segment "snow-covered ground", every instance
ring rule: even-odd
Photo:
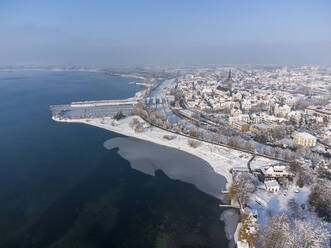
[[[302,214],[306,217],[310,217],[308,216],[312,214],[306,209],[308,208],[307,204],[310,191],[308,187],[299,188],[295,186],[291,186],[288,190],[280,189],[282,190],[276,193],[268,192],[264,189],[260,188],[256,191],[250,199],[248,205],[252,208],[258,210],[258,219],[257,224],[267,224],[269,217],[279,214],[284,213],[289,213],[288,203],[290,199],[294,199],[300,205],[305,203],[305,210],[302,210]]]
[[[189,138],[179,135],[174,135],[174,134],[150,125],[146,123],[138,116],[130,116],[116,122],[113,126],[113,119],[111,118],[78,119],[64,119],[60,120],[53,117],[54,120],[64,122],[71,122],[88,124],[121,134],[156,143],[162,145],[175,148],[189,153],[199,157],[208,162],[215,171],[226,178],[228,183],[232,182],[232,176],[230,172],[230,169],[236,166],[246,166],[248,161],[251,157],[249,154],[218,146],[203,142],[199,142],[199,146],[197,148],[193,148],[188,145]],[[142,133],[136,133],[131,126],[130,128],[130,123],[133,118],[138,118],[140,122],[145,123],[146,127]],[[164,135],[175,136],[175,138],[171,140],[163,139]]]
[[[251,169],[253,170],[257,169],[261,169],[263,167],[267,165],[271,165],[277,163],[277,161],[268,159],[269,158],[261,157],[256,156],[253,161],[252,161],[250,165],[251,165]]]
[[[257,190],[250,197],[248,204],[249,207],[257,210],[258,214],[257,224],[262,226],[266,226],[270,217],[280,214],[284,213],[288,214],[292,218],[302,218],[312,223],[322,223],[323,220],[320,218],[313,212],[309,210],[309,205],[308,200],[310,192],[310,187],[306,187],[300,188],[294,185],[290,185],[288,189],[282,189],[277,193],[267,192],[261,184]],[[291,207],[289,203],[292,199],[297,203],[297,208]],[[331,224],[327,222],[327,230],[331,231]]]

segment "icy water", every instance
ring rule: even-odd
[[[132,79],[112,77],[97,73],[81,72],[0,72],[0,247],[41,247],[145,247],[227,247],[228,242],[225,237],[223,223],[218,220],[221,213],[218,200],[197,190],[193,185],[170,179],[161,171],[157,171],[154,177],[130,168],[130,163],[119,155],[116,148],[109,150],[104,148],[103,143],[112,138],[122,136],[117,134],[86,125],[58,123],[51,120],[51,114],[47,106],[54,104],[59,104],[82,100],[109,99],[117,99],[129,97],[142,88],[136,85],[128,84]]]

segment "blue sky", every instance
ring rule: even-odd
[[[223,64],[331,64],[331,0],[296,1],[236,0],[231,1],[185,0],[149,1],[139,0],[98,1],[42,0],[21,1],[11,0],[0,0],[0,64],[77,64],[100,65],[147,65]]]

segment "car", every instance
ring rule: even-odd
[[[299,189],[297,189],[293,192],[298,193],[299,193]]]

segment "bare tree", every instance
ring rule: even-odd
[[[255,147],[253,142],[249,141],[247,141],[244,146],[245,149],[252,152],[255,152]]]
[[[240,173],[235,176],[234,181],[231,187],[231,197],[232,199],[237,201],[239,204],[241,208],[245,206],[246,205],[248,200],[249,194],[254,192],[256,189],[255,181],[253,177],[250,174],[246,173]]]
[[[143,131],[144,129],[143,123],[139,123],[141,122],[137,119],[139,118],[133,118],[130,122],[129,124],[131,128],[133,128],[136,133],[139,133]]]
[[[144,128],[142,123],[138,123],[135,127],[134,130],[136,133],[140,133],[143,132]]]
[[[281,248],[288,247],[284,244],[286,244],[288,236],[288,234],[290,231],[290,220],[286,214],[281,214],[283,215],[277,215],[270,218],[267,225],[260,228],[259,234],[257,239],[256,246],[258,248]]]
[[[199,136],[199,132],[197,128],[193,127],[192,127],[189,132],[189,135],[193,137],[198,137]]]
[[[256,248],[325,248],[329,247],[330,234],[327,229],[325,222],[320,223],[319,221],[318,223],[302,219],[298,219],[296,218],[292,220],[285,214],[279,214],[281,215],[276,215],[270,218],[268,223],[266,226],[262,226],[260,229],[256,244]]]
[[[239,149],[241,142],[241,138],[238,136],[231,136],[233,137],[229,137],[231,138],[229,139],[227,144],[230,146],[234,147],[238,147]]]
[[[301,219],[295,219],[293,225],[291,232],[287,234],[287,238],[286,247],[293,248],[328,248],[330,240],[330,234],[326,228],[326,222],[320,223],[315,223],[307,220]]]
[[[197,148],[198,147],[200,143],[199,142],[195,140],[189,139],[188,141],[188,145],[193,148]]]
[[[301,98],[299,99],[295,102],[294,107],[297,110],[303,110],[311,104],[306,98]]]
[[[278,127],[273,128],[271,132],[273,137],[277,140],[283,139],[284,138],[286,134],[286,130],[285,127],[281,126],[276,126]]]
[[[130,121],[129,125],[132,129],[133,128],[138,124],[140,123],[138,119],[139,118],[134,118]]]
[[[287,206],[288,204],[289,213],[292,218],[302,218],[302,209],[300,209],[300,207],[298,203],[295,199],[296,198],[292,198],[289,200]]]

